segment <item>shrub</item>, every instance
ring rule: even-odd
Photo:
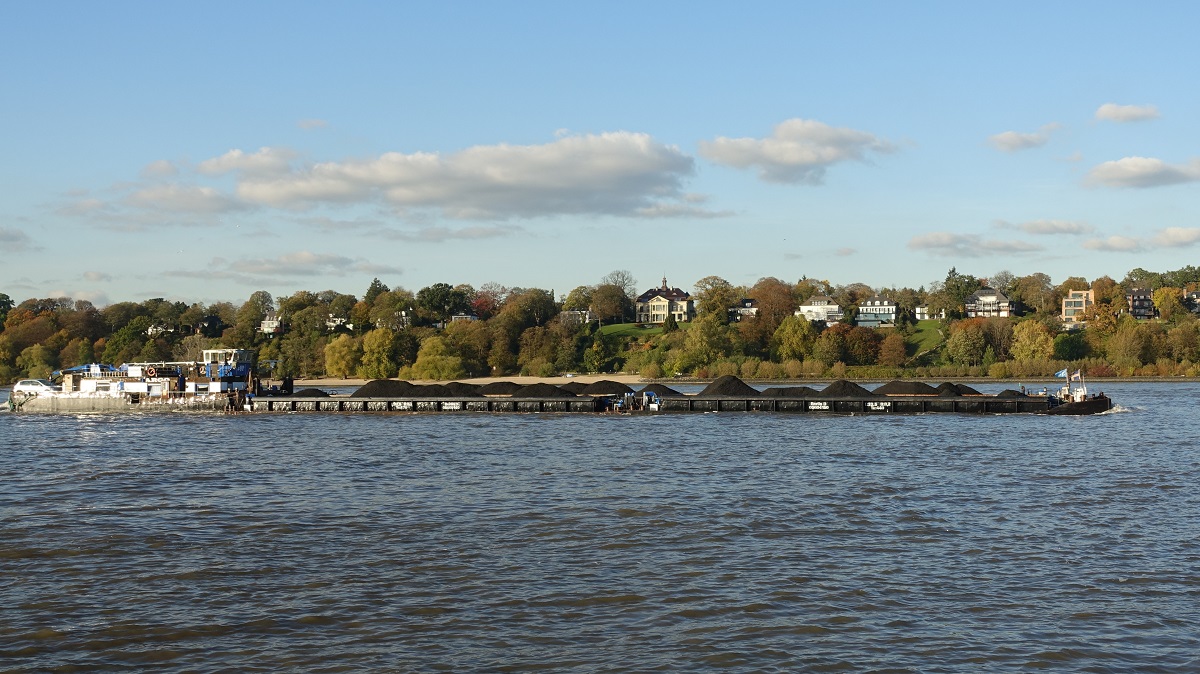
[[[803,373],[803,364],[801,361],[793,359],[788,359],[783,362],[782,367],[787,377],[792,378],[800,377]]]

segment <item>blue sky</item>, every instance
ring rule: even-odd
[[[560,294],[624,268],[648,288],[663,276],[684,289],[710,273],[747,286],[762,276],[918,286],[943,278],[951,266],[983,278],[1000,270],[1087,278],[1194,265],[1200,246],[1200,52],[1194,37],[1200,11],[1194,3],[843,3],[273,3],[81,3],[10,4],[0,45],[0,290],[17,299],[65,295],[103,303],[163,296],[188,301],[242,300],[259,288],[281,297],[302,289],[362,294],[373,277],[414,290],[438,282],[553,288]]]

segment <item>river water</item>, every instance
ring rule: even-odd
[[[728,413],[642,417],[555,415],[207,415],[173,414],[65,416],[0,414],[0,670],[319,671],[838,671],[941,672],[1052,669],[1058,671],[1200,671],[1200,464],[1197,384],[1105,384],[1119,409],[1094,417],[928,415],[852,417]]]

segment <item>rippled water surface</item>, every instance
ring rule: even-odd
[[[1200,428],[1196,384],[1106,384],[1122,410],[1094,417],[954,416],[829,417],[756,414],[676,415],[634,418],[555,415],[199,415],[0,416],[0,670],[142,669],[202,671],[497,670],[978,671],[982,670],[1179,671],[1200,669]]]

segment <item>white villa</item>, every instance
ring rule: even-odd
[[[855,321],[855,325],[866,327],[878,327],[882,325],[895,323],[898,313],[899,307],[897,303],[879,295],[875,295],[860,303]]]
[[[637,323],[652,324],[660,324],[665,323],[669,315],[674,317],[677,322],[689,322],[695,315],[695,306],[690,294],[678,288],[670,288],[665,277],[660,288],[651,289],[645,292],[636,299],[635,306],[635,319]]]
[[[794,313],[796,316],[805,318],[810,321],[822,321],[828,324],[840,322],[843,317],[843,310],[832,298],[822,295],[817,295],[810,298],[805,304],[801,304]]]
[[[970,318],[981,317],[1009,317],[1014,315],[1014,306],[1012,301],[996,289],[986,286],[981,288],[966,299],[965,304],[966,315]]]

